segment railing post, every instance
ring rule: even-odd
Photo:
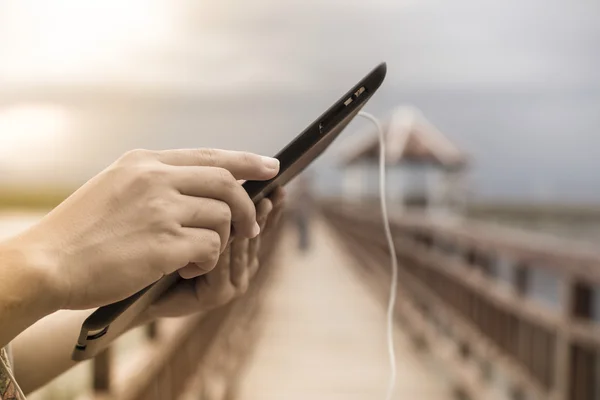
[[[472,352],[475,362],[490,358],[504,377],[490,384],[502,388],[512,386],[510,394],[515,399],[542,400],[600,400],[600,348],[597,338],[600,302],[600,280],[594,270],[600,265],[600,251],[578,251],[577,245],[568,241],[545,240],[543,236],[516,232],[513,238],[510,230],[485,233],[483,229],[470,232],[467,224],[455,233],[464,252],[449,252],[449,238],[453,237],[453,231],[445,226],[438,231],[435,224],[409,216],[406,224],[398,218],[397,225],[409,225],[412,242],[400,243],[403,270],[414,280],[415,286],[424,286],[423,292],[405,285],[414,306],[434,334],[440,332],[439,319],[428,316],[425,305],[429,302],[430,308],[455,318],[457,322],[450,339],[456,340],[464,359]],[[357,216],[359,209],[339,212],[333,207],[328,213],[333,214],[334,224],[343,238],[350,237],[348,248],[365,265],[368,258],[361,254],[361,240],[366,240],[363,251],[386,246],[382,234],[371,241],[365,230],[370,226],[375,227],[368,216]],[[456,380],[468,382],[467,389],[479,399],[478,392],[487,390],[476,382],[472,385],[472,370],[463,377],[457,367]],[[430,256],[430,237],[438,249]],[[492,351],[486,355],[487,343]],[[458,253],[462,258],[451,258]],[[501,282],[497,287],[494,277]],[[416,248],[412,254],[410,244]],[[479,333],[485,340],[479,341]],[[466,333],[461,337],[463,326]],[[509,284],[513,291],[506,290]]]
[[[527,265],[520,264],[516,266],[514,270],[514,287],[517,294],[521,296],[525,296],[529,291],[530,279],[530,271]]]
[[[110,392],[111,359],[111,347],[107,347],[107,348],[97,355],[93,360],[93,389],[96,394],[100,394],[101,393],[105,394]]]
[[[584,342],[579,342],[571,341],[570,346],[569,385],[569,398],[575,400],[597,398],[598,385],[597,381],[598,373],[598,351]],[[572,306],[570,310],[572,318],[588,322],[593,320],[594,287],[587,283],[577,281],[573,283],[572,294]]]
[[[574,291],[575,283],[571,276],[565,275],[561,281],[560,286],[560,310],[561,322],[556,334],[556,355],[554,375],[554,389],[551,398],[553,400],[568,400],[569,398],[571,367],[572,369],[570,353],[571,341],[569,330],[573,314],[574,306]]]
[[[151,341],[152,341],[156,340],[158,336],[157,321],[153,321],[148,324],[147,324],[145,328],[146,330],[146,337]]]

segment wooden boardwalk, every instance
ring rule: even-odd
[[[276,259],[279,266],[267,288],[265,303],[262,315],[259,339],[238,386],[236,400],[298,400],[312,399],[375,400],[384,398],[389,374],[385,330],[385,311],[380,302],[373,297],[368,287],[358,280],[349,264],[354,262],[343,253],[325,223],[317,219],[312,234],[313,245],[307,254],[300,254],[296,249],[294,231],[285,230]],[[399,330],[396,335],[398,377],[396,399],[442,400],[450,399],[450,389],[430,358],[416,351]],[[16,233],[38,220],[41,214],[5,214],[0,219],[0,237]],[[50,393],[46,390],[38,392],[34,398],[44,399]],[[62,385],[60,379],[50,386]]]
[[[262,331],[257,347],[242,380],[238,393],[238,400],[295,400],[318,399],[371,400],[384,398],[389,374],[385,330],[385,311],[380,304],[369,292],[366,286],[357,280],[348,264],[351,260],[343,254],[323,222],[317,220],[312,231],[313,246],[307,254],[296,254],[294,232],[287,231],[284,236],[284,243],[279,252],[280,265],[267,294]],[[428,358],[416,352],[400,331],[396,333],[398,379],[395,399],[450,399],[450,389]]]
[[[417,352],[404,336],[404,325],[397,324],[398,385],[395,399],[450,399],[450,388],[474,399],[546,398],[591,400],[598,387],[593,371],[599,346],[598,323],[592,295],[600,283],[598,253],[568,241],[561,241],[472,222],[458,226],[434,224],[419,218],[391,218],[397,238],[396,249],[402,264],[400,314],[414,336],[426,338],[427,351]],[[312,233],[314,247],[305,256],[296,251],[294,231],[277,232],[274,240],[280,244],[263,272],[262,279],[257,281],[247,299],[214,312],[225,317],[220,324],[196,319],[180,329],[177,337],[160,334],[152,339],[143,333],[134,339],[141,360],[158,368],[137,368],[130,374],[122,373],[120,360],[127,356],[116,343],[113,369],[121,381],[141,381],[137,389],[143,398],[163,399],[187,391],[190,399],[233,400],[322,398],[327,399],[383,399],[388,374],[383,303],[388,275],[384,236],[375,209],[367,205],[344,210],[334,203],[323,209],[327,224],[317,220]],[[91,394],[91,365],[83,364],[30,397],[38,399],[75,399],[76,393]],[[0,217],[0,238],[17,232],[39,219],[41,213],[1,212]],[[192,385],[172,384],[171,376],[191,376],[195,364],[202,367]],[[543,290],[562,292],[558,302],[547,303]],[[529,278],[507,280],[508,273]],[[362,259],[358,265],[346,252]],[[110,386],[117,399],[119,385]],[[194,361],[184,365],[179,360],[189,358]],[[568,305],[576,298],[578,307]],[[180,357],[183,348],[189,357]],[[164,389],[174,394],[164,397]]]

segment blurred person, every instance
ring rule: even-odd
[[[309,235],[310,227],[310,220],[314,203],[311,182],[311,177],[305,172],[298,177],[293,188],[293,196],[291,196],[292,200],[290,204],[290,213],[298,234],[298,245],[301,252],[305,252],[309,249],[310,241]]]
[[[131,327],[138,326],[160,317],[171,317],[207,311],[225,304],[245,291],[258,268],[258,255],[261,237],[275,222],[282,204],[283,193],[281,189],[255,207],[239,180],[269,180],[280,170],[278,160],[249,153],[218,150],[191,150],[148,151],[139,150],[128,153],[88,182],[35,225],[19,235],[0,242],[0,369],[0,399],[22,399],[17,388],[17,379],[25,394],[37,389],[76,364],[70,356],[81,325],[94,308],[126,298],[166,275],[177,271],[184,280],[157,300]]]

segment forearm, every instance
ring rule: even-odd
[[[45,270],[49,264],[48,260],[43,257],[39,249],[26,249],[18,244],[17,240],[0,242],[0,347],[4,347],[19,334],[40,319],[58,309],[60,305],[58,299],[50,282],[49,274]]]
[[[61,310],[42,319],[17,336],[11,344],[14,358],[15,375],[24,392],[29,393],[46,384],[77,364],[71,357],[82,323],[90,314],[90,310],[77,311]]]
[[[31,326],[14,339],[12,346],[15,374],[20,385],[26,394],[34,391],[75,366],[78,362],[72,360],[71,355],[83,322],[91,314],[92,310],[61,310],[42,319]],[[130,329],[149,323],[152,319],[143,314],[131,325]]]

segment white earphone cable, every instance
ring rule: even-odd
[[[380,201],[384,227],[390,253],[392,273],[390,289],[390,294],[387,311],[387,342],[389,355],[390,369],[390,375],[387,393],[385,400],[392,400],[395,388],[397,373],[394,340],[394,313],[397,294],[398,266],[394,243],[388,216],[386,196],[386,184],[385,135],[380,123],[373,115],[361,111],[358,115],[371,121],[376,127],[378,132],[380,145],[379,166],[379,181]]]

